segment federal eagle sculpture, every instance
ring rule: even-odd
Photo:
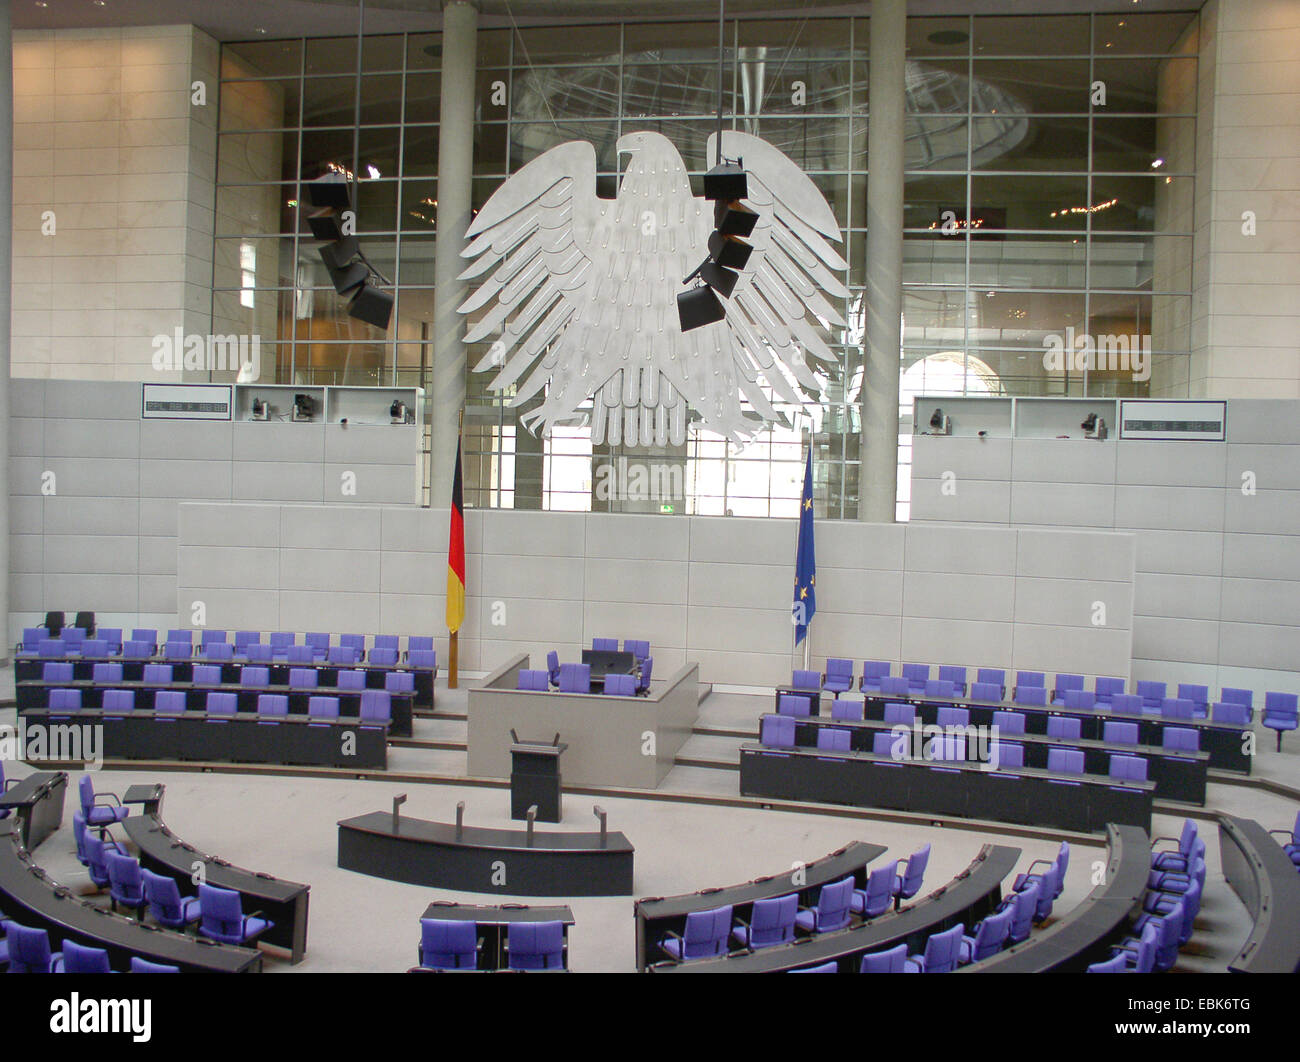
[[[848,294],[839,276],[848,266],[832,245],[842,239],[833,213],[816,185],[782,152],[756,136],[726,130],[723,143],[728,157],[741,159],[748,174],[748,206],[758,213],[750,258],[725,304],[725,320],[682,333],[675,301],[686,278],[708,254],[707,239],[714,226],[713,204],[693,195],[686,167],[671,140],[656,132],[633,132],[619,137],[617,152],[631,156],[614,200],[596,196],[596,150],[581,140],[558,145],[528,163],[499,187],[470,224],[463,256],[473,260],[461,277],[478,285],[459,311],[482,316],[467,329],[466,343],[492,342],[475,371],[498,370],[490,389],[517,388],[511,406],[523,406],[543,392],[542,400],[520,418],[527,430],[548,435],[555,424],[575,422],[582,404],[592,398],[591,442],[639,446],[683,444],[689,421],[736,442],[783,418],[763,389],[792,406],[819,395],[823,384],[807,358],[833,366],[838,362],[822,333],[847,326],[837,306]],[[715,158],[716,133],[709,138],[708,158]]]

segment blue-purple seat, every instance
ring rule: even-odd
[[[327,662],[332,665],[349,666],[360,662],[361,655],[355,646],[338,644],[330,646],[327,651]]]
[[[203,657],[209,661],[220,663],[229,662],[234,659],[234,647],[230,643],[222,641],[207,644],[203,649]]]
[[[122,652],[123,638],[123,628],[100,628],[97,632],[97,638],[107,643],[107,655],[118,655]]]
[[[796,922],[797,927],[804,932],[813,933],[829,932],[847,927],[851,918],[851,904],[854,885],[853,877],[849,876],[839,881],[826,884],[821,887],[816,905],[798,912]]]
[[[969,725],[969,709],[947,705],[938,707],[937,714],[937,724],[941,727],[964,727]]]
[[[983,682],[977,682],[970,684],[969,696],[972,701],[988,703],[1000,703],[1003,698],[1004,689],[999,683]]]
[[[143,888],[142,869],[137,859],[119,852],[105,851],[104,856],[109,879],[110,899],[110,908],[115,911],[119,906],[136,913],[137,917],[141,917],[145,903]]]
[[[110,853],[124,854],[120,846],[106,831],[98,836],[87,829],[84,834],[83,845],[88,875],[92,883],[99,889],[107,888],[110,883],[106,856]]]
[[[271,664],[274,659],[274,650],[270,644],[257,642],[246,645],[243,654],[246,661],[253,664]]]
[[[277,725],[279,721],[287,717],[289,710],[289,700],[286,694],[259,694],[257,700],[257,712],[259,725]]]
[[[1110,754],[1108,772],[1111,780],[1144,782],[1148,780],[1148,762],[1146,758],[1139,756],[1119,754]]]
[[[391,695],[387,690],[367,689],[361,693],[359,716],[363,729],[374,729],[390,724],[392,719],[391,706]]]
[[[1036,915],[1041,888],[1041,879],[1028,881],[1021,890],[1014,891],[1001,902],[1000,909],[1012,912],[1012,918],[1009,924],[1007,940],[1007,944],[1016,944],[1029,938]]]
[[[1006,683],[1006,674],[1004,669],[988,668],[977,668],[976,681],[981,684],[988,685],[996,685],[999,689],[999,695],[992,700],[1001,700],[1005,697]]]
[[[854,889],[851,898],[850,911],[867,919],[874,918],[890,909],[892,905],[898,870],[898,861],[894,860],[869,871],[865,889]]]
[[[924,686],[923,693],[925,697],[938,700],[953,700],[957,695],[955,684],[949,680],[939,679],[928,679]]]
[[[130,973],[135,974],[177,974],[181,972],[179,966],[167,964],[155,963],[133,955],[130,961]]]
[[[238,697],[235,693],[211,691],[207,694],[205,704],[206,722],[216,725],[224,725],[229,721],[224,717],[233,716],[238,712]]]
[[[117,795],[110,792],[96,793],[90,774],[83,774],[78,783],[81,810],[88,828],[103,828],[122,821],[128,817],[129,809],[123,807]]]
[[[245,630],[243,631],[236,631],[234,638],[234,646],[235,654],[239,656],[244,656],[249,645],[260,643],[261,639],[261,632]]]
[[[98,638],[84,640],[80,649],[83,659],[100,659],[109,656],[108,641]]]
[[[1207,717],[1209,708],[1209,693],[1208,686],[1198,684],[1180,683],[1177,688],[1177,695],[1179,699],[1187,699],[1193,702],[1195,717],[1202,719]]]
[[[240,669],[239,685],[244,688],[264,688],[270,685],[270,671],[268,667],[260,666],[250,666],[246,665]]]
[[[121,663],[106,661],[102,661],[92,664],[92,682],[96,685],[115,685],[123,682],[123,667]]]
[[[199,934],[220,943],[240,945],[254,941],[259,935],[272,927],[274,923],[256,915],[244,915],[242,911],[242,900],[239,892],[201,883],[198,887],[200,910]]]
[[[1253,709],[1249,706],[1234,702],[1217,702],[1211,706],[1211,722],[1218,724],[1225,724],[1244,727],[1250,725],[1253,717]]]
[[[142,681],[145,685],[157,687],[171,685],[174,680],[174,673],[172,664],[160,664],[153,663],[144,665],[142,672]]]
[[[323,661],[327,658],[330,644],[330,634],[323,632],[308,632],[305,636],[304,641],[305,645],[310,648],[314,660]]]
[[[648,640],[644,640],[624,639],[624,651],[628,652],[632,654],[638,666],[650,655],[650,644]]]
[[[1070,690],[1084,691],[1084,676],[1080,674],[1066,674],[1058,673],[1051,694],[1051,704],[1059,706],[1064,705],[1064,697],[1066,692]]]
[[[560,676],[560,664],[557,650],[549,650],[547,656],[547,668],[549,680],[552,686],[558,687]]]
[[[931,934],[926,943],[923,953],[909,955],[904,966],[912,972],[929,973],[951,972],[957,967],[964,927],[960,922],[947,931]]]
[[[1015,912],[1009,908],[987,916],[976,924],[971,934],[962,936],[958,953],[958,965],[965,965],[985,959],[1001,951],[1007,940]]]
[[[1241,688],[1234,688],[1222,687],[1221,700],[1224,702],[1241,704],[1253,709],[1253,691]]]
[[[819,727],[817,731],[817,742],[816,747],[820,750],[840,752],[850,752],[851,736],[848,730],[830,727]]]
[[[1094,682],[1095,702],[1099,706],[1108,707],[1115,695],[1125,693],[1125,682],[1122,678],[1108,677],[1097,677]]]
[[[905,942],[887,950],[862,955],[860,966],[860,973],[900,973],[909,972],[906,967],[907,953],[907,946]]]
[[[795,920],[798,909],[798,894],[792,893],[784,896],[757,900],[753,905],[748,923],[738,916],[732,930],[732,939],[739,945],[751,951],[791,942],[795,935]]]
[[[50,661],[43,664],[41,673],[42,681],[46,683],[59,683],[66,682],[70,683],[74,681],[74,664],[69,661]]]
[[[290,668],[288,675],[288,684],[291,689],[315,689],[318,685],[318,671],[314,668]]]
[[[961,696],[965,696],[967,685],[967,669],[963,666],[941,665],[938,670],[938,679],[952,683],[955,693]]]
[[[863,670],[859,685],[860,689],[865,692],[881,692],[881,680],[891,675],[892,666],[889,662],[881,661],[866,660],[863,664]]]
[[[648,695],[650,688],[651,678],[654,660],[653,657],[647,656],[642,660],[636,688],[636,692],[638,696]]]
[[[901,675],[907,681],[909,693],[918,695],[924,693],[926,683],[930,678],[930,668],[929,664],[903,663],[901,670]]]
[[[518,675],[517,690],[549,692],[549,682],[547,672],[543,670],[521,669]]]
[[[153,710],[156,716],[176,716],[184,714],[186,710],[186,694],[181,691],[163,691],[155,694]]]
[[[1167,684],[1160,681],[1142,680],[1136,682],[1134,691],[1136,695],[1142,698],[1142,710],[1150,714],[1158,712],[1167,695]]]
[[[62,973],[63,957],[62,952],[51,952],[49,937],[45,929],[32,928],[11,923],[7,927],[5,942],[8,947],[9,973]]]
[[[365,658],[366,644],[366,639],[364,635],[354,634],[341,634],[339,640],[339,646],[352,650],[356,663]]]
[[[1300,698],[1295,694],[1280,692],[1266,692],[1263,712],[1261,722],[1263,726],[1275,730],[1277,742],[1277,751],[1281,752],[1282,733],[1300,728]]]
[[[989,763],[996,763],[996,768],[1000,770],[1011,770],[1024,767],[1024,748],[1023,744],[998,740],[989,743]]]
[[[371,649],[368,658],[370,664],[379,667],[393,667],[398,663],[400,652],[396,647],[377,646]]]
[[[1091,964],[1086,968],[1086,973],[1123,973],[1128,972],[1126,955],[1122,953],[1116,953],[1111,959]]]
[[[1094,691],[1083,689],[1066,690],[1062,699],[1062,704],[1065,708],[1091,710],[1097,708],[1096,695]]]
[[[1167,752],[1198,752],[1200,748],[1199,739],[1199,731],[1188,728],[1165,726],[1162,733],[1162,748]]]
[[[823,688],[830,691],[838,698],[839,694],[846,692],[853,688],[854,664],[852,660],[840,658],[829,658],[826,662],[826,670],[823,682]]]
[[[880,678],[879,693],[884,696],[899,697],[907,697],[910,692],[909,680],[905,677],[888,675]]]
[[[783,693],[778,695],[778,714],[794,717],[811,717],[811,701],[809,697],[799,694]]]
[[[1054,740],[1071,741],[1081,740],[1081,720],[1074,717],[1052,715],[1048,718],[1047,733],[1048,737]]]
[[[437,667],[436,650],[431,649],[410,649],[407,653],[407,665],[414,670],[421,670],[436,671]]]
[[[863,721],[865,717],[864,711],[865,707],[864,702],[851,700],[844,698],[836,698],[831,705],[831,719],[841,721]]]
[[[571,663],[561,664],[559,682],[559,690],[563,693],[590,693],[590,668],[589,664]]]
[[[135,709],[135,691],[126,689],[108,689],[103,691],[101,706],[106,717],[119,718],[128,715]]]
[[[916,719],[916,709],[912,704],[892,703],[885,703],[883,716],[884,722],[892,726],[912,726]]]
[[[1113,720],[1106,720],[1103,724],[1103,741],[1113,744],[1120,744],[1135,745],[1139,744],[1139,727],[1138,723]]]
[[[796,727],[795,718],[786,716],[768,714],[761,717],[760,730],[760,742],[764,747],[773,748],[794,748]]]
[[[894,887],[895,909],[899,908],[903,900],[912,898],[920,891],[931,852],[931,843],[925,843],[908,857],[905,869],[896,876]]]
[[[619,640],[616,638],[600,637],[593,637],[592,644],[592,650],[598,652],[617,652],[619,649]]]
[[[1015,704],[1030,706],[1047,706],[1047,692],[1046,687],[1031,685],[1017,685],[1014,691],[1013,700]]]
[[[1151,865],[1153,869],[1160,870],[1186,871],[1191,864],[1191,856],[1198,838],[1198,829],[1196,823],[1189,818],[1184,820],[1179,838],[1159,837],[1153,839]],[[1156,846],[1162,842],[1176,842],[1177,848],[1173,850],[1157,850]]]
[[[220,665],[212,664],[197,664],[193,667],[192,676],[192,682],[194,686],[220,685],[222,681],[222,670]]]
[[[604,686],[604,694],[611,696],[624,696],[631,697],[635,696],[637,682],[636,677],[630,674],[612,674],[605,675]]]
[[[65,939],[61,944],[63,961],[61,972],[69,974],[105,974],[112,973],[108,952],[104,949],[81,945],[71,939]]]
[[[994,711],[992,718],[993,726],[997,727],[1001,734],[1017,736],[1026,734],[1026,717],[1024,713],[1004,711]]]
[[[796,669],[792,673],[791,688],[803,690],[821,690],[822,673],[812,670]]]
[[[1064,774],[1083,774],[1085,761],[1084,754],[1081,750],[1054,747],[1048,749],[1047,769],[1053,773]]]
[[[309,696],[308,705],[308,715],[310,719],[331,720],[338,720],[340,713],[338,696]]]
[[[726,905],[718,908],[687,913],[684,933],[679,934],[671,930],[659,941],[659,947],[669,958],[679,962],[708,957],[718,957],[726,954],[732,926],[733,905]],[[512,935],[515,927],[510,927]]]
[[[555,921],[514,924],[508,928],[506,943],[508,968],[512,970],[539,971],[558,971],[566,968],[563,922]],[[730,908],[728,908],[728,922],[730,917]]]
[[[274,632],[269,635],[269,645],[274,659],[287,659],[288,649],[296,643],[296,635],[291,632]]]
[[[167,641],[163,646],[162,658],[170,660],[189,660],[193,654],[193,646],[189,641],[179,642]]]
[[[470,921],[446,920],[421,917],[421,938],[418,950],[418,959],[420,967],[433,970],[477,969],[479,951],[481,947],[477,924]]]
[[[364,671],[355,669],[339,670],[336,676],[336,688],[340,690],[355,691],[363,691],[366,687],[366,675]]]

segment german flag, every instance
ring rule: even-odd
[[[459,435],[456,459],[449,525],[449,536],[446,604],[446,622],[449,633],[456,633],[464,620],[465,610],[465,562],[461,442]]]

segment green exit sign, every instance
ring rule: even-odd
[[[675,506],[670,503],[662,503],[660,506],[660,510],[661,514],[673,514],[675,511]]]

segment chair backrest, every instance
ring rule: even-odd
[[[72,682],[74,678],[74,664],[69,661],[49,661],[42,664],[42,681],[47,683],[56,682]]]
[[[52,710],[77,711],[82,707],[82,691],[78,689],[57,688],[49,690],[47,706]]]
[[[922,691],[926,682],[930,677],[930,668],[929,664],[909,663],[903,663],[900,674],[908,681],[909,688]]]
[[[931,845],[926,843],[911,854],[908,858],[906,868],[899,886],[898,896],[902,899],[908,899],[915,895],[921,889],[931,850]]]
[[[1194,820],[1189,818],[1184,820],[1179,839],[1179,851],[1185,856],[1190,853],[1198,837],[1198,827]]]
[[[1000,952],[1007,939],[1015,912],[1011,907],[998,913],[987,916],[980,922],[971,951],[971,961],[978,961]]]
[[[249,662],[258,663],[270,663],[274,659],[275,651],[270,644],[257,642],[248,644],[243,649],[244,656]]]
[[[903,973],[907,956],[907,946],[904,942],[889,950],[866,954],[861,958],[860,973]]]
[[[1084,690],[1084,676],[1080,674],[1057,673],[1054,688],[1058,697],[1063,697],[1065,692],[1069,690]]]
[[[969,711],[964,708],[944,705],[938,708],[937,715],[937,722],[940,727],[957,726],[967,726],[969,722]]]
[[[436,651],[432,649],[410,649],[407,654],[407,665],[413,669],[422,670],[436,670],[437,663],[436,658]]]
[[[327,662],[331,664],[343,665],[354,664],[360,661],[360,652],[353,646],[340,644],[329,646],[327,653]]]
[[[1300,715],[1300,699],[1297,695],[1283,692],[1265,692],[1264,717],[1282,719],[1294,718]]]
[[[92,667],[92,681],[96,684],[113,684],[120,683],[123,679],[123,668],[120,663],[103,661],[95,663]]]
[[[1187,751],[1194,752],[1199,751],[1199,731],[1189,728],[1165,726],[1163,730],[1162,739],[1162,746],[1165,750],[1174,751]]]
[[[63,972],[70,974],[103,974],[112,973],[107,950],[82,945],[71,939],[65,939],[61,945],[63,960]]]
[[[273,650],[287,651],[288,647],[296,643],[296,634],[292,632],[275,632],[270,634],[269,639],[269,644]],[[283,655],[283,652],[276,652],[276,655]]]
[[[863,664],[862,676],[864,685],[870,687],[879,685],[879,680],[891,674],[892,667],[891,662],[866,660]]]
[[[1112,711],[1119,714],[1128,714],[1133,715],[1142,714],[1144,705],[1142,697],[1138,694],[1118,693],[1111,697],[1109,706]]]
[[[1057,748],[1053,747],[1048,749],[1048,770],[1057,773],[1084,774],[1084,753],[1079,750]]]
[[[560,666],[558,654],[557,650],[550,650],[547,654],[547,669],[552,681],[558,683]]]
[[[1028,939],[1031,932],[1033,921],[1037,910],[1041,886],[1038,881],[1033,881],[1019,891],[1014,893],[1010,899],[1010,908],[1013,912],[1013,917],[1009,925],[1008,942],[1015,943]]]
[[[1093,709],[1096,705],[1096,693],[1085,689],[1069,689],[1064,692],[1062,699],[1064,707],[1074,709]]]
[[[153,654],[154,643],[142,640],[131,639],[124,642],[122,653],[123,657],[129,659],[147,659]]]
[[[1209,699],[1209,689],[1207,685],[1180,683],[1177,688],[1177,696],[1182,699],[1189,699],[1202,711],[1208,707]]]
[[[142,671],[142,679],[145,684],[168,685],[173,682],[173,666],[169,664],[146,664]]]
[[[764,747],[779,748],[793,748],[795,744],[795,730],[796,726],[794,718],[784,716],[767,714],[762,717],[760,725],[760,742]]]
[[[1095,697],[1098,703],[1109,703],[1112,697],[1125,692],[1126,684],[1122,678],[1108,677],[1096,677],[1094,684]]]
[[[1148,762],[1144,757],[1118,754],[1112,754],[1109,758],[1109,776],[1113,779],[1121,779],[1135,781],[1146,781],[1148,774]]]
[[[477,924],[473,922],[421,918],[420,965],[433,969],[477,969]]]
[[[357,660],[364,656],[365,650],[366,637],[362,635],[349,633],[340,635],[339,642],[340,646],[351,648],[357,653]]]
[[[528,691],[549,691],[549,682],[547,672],[542,670],[521,669],[518,674],[517,689]]]
[[[887,724],[912,726],[916,718],[916,711],[914,705],[895,703],[887,703],[884,707],[884,720]]]
[[[1001,687],[1005,687],[1005,682],[1006,674],[1005,669],[989,668],[978,668],[976,678],[977,682],[990,684],[995,684]]]
[[[1025,735],[1026,717],[1024,713],[1001,711],[995,711],[992,718],[994,726],[998,728],[1000,733],[1010,735]]]
[[[86,639],[87,635],[85,630],[77,627],[65,627],[62,631],[60,636],[65,645],[70,646],[81,646]]]
[[[204,630],[201,635],[201,645],[206,646],[217,643],[227,643],[227,632],[224,630]]]
[[[966,743],[964,734],[951,734],[946,733],[936,735],[927,742],[926,748],[928,758],[937,761],[964,761],[966,757]]]
[[[330,635],[326,632],[308,632],[304,639],[304,644],[312,650],[313,659],[323,659],[327,656],[330,642]]]
[[[92,659],[102,658],[110,655],[109,650],[109,643],[105,640],[96,638],[94,639],[88,639],[82,643],[81,652],[83,658]]]
[[[193,631],[186,629],[168,629],[166,637],[167,643],[182,643],[192,646],[193,642]]]
[[[1113,720],[1106,720],[1103,724],[1103,738],[1104,742],[1134,745],[1139,744],[1139,727],[1138,723]]]
[[[1143,699],[1144,704],[1151,706],[1157,706],[1163,701],[1167,694],[1167,684],[1161,681],[1145,680],[1136,681],[1134,692]]]
[[[37,652],[41,641],[50,640],[50,635],[48,629],[42,627],[24,628],[21,646],[24,652],[33,653]]]
[[[548,922],[518,923],[510,926],[507,932],[508,967],[518,970],[542,970],[564,968],[563,948],[564,929],[561,921]],[[730,906],[726,914],[728,932],[730,927]],[[726,936],[724,932],[723,949],[725,953]]]
[[[813,670],[793,670],[791,686],[797,689],[808,689],[817,690],[821,688],[821,674]]]
[[[940,665],[938,673],[939,679],[953,683],[955,687],[965,687],[967,680],[967,671],[966,667],[962,666]]]
[[[895,745],[897,740],[893,734],[883,731],[876,731],[872,738],[872,753],[878,756],[886,756],[894,758],[895,754]],[[905,748],[909,747],[905,739],[903,743]]]
[[[1225,702],[1241,704],[1253,708],[1253,691],[1240,688],[1233,688],[1223,687],[1221,700]]]
[[[1183,698],[1166,698],[1161,701],[1160,710],[1162,718],[1173,719],[1190,720],[1194,718],[1195,710],[1195,705],[1192,700]]]
[[[1091,964],[1086,969],[1085,973],[1122,973],[1126,971],[1127,962],[1125,953],[1119,953],[1110,959]]]
[[[794,939],[796,917],[798,909],[798,896],[796,892],[784,896],[757,900],[753,905],[750,921],[749,947],[760,948],[789,942]]]
[[[867,878],[862,915],[866,918],[873,918],[885,912],[892,904],[895,888],[897,884],[899,861],[895,860],[887,863],[870,871]]]
[[[369,662],[374,665],[382,667],[390,667],[396,665],[399,659],[399,650],[394,647],[377,646],[371,649],[369,656]]]
[[[782,693],[778,697],[778,714],[795,717],[809,717],[811,713],[811,702],[808,697],[797,694]]]
[[[366,689],[361,693],[359,716],[361,720],[373,722],[391,722],[391,695],[387,690],[373,689]]]
[[[234,646],[238,649],[242,650],[251,644],[261,643],[261,633],[258,631],[245,631],[236,631],[234,638]]]
[[[572,663],[566,663],[561,665],[559,681],[559,688],[561,692],[574,693],[590,693],[590,666],[586,664]]]
[[[308,714],[310,718],[329,719],[337,719],[339,715],[339,698],[335,696],[310,696],[308,702]]]
[[[1015,684],[1017,688],[1024,687],[1036,687],[1045,688],[1046,682],[1046,676],[1044,672],[1026,671],[1017,671]]]
[[[640,676],[637,686],[637,693],[648,691],[650,687],[652,671],[654,662],[653,657],[647,656],[641,662]]]
[[[925,972],[930,973],[950,972],[956,968],[964,929],[960,923],[945,931],[933,934],[928,938],[924,952]]]
[[[1024,764],[1024,746],[1018,743],[1002,741],[995,741],[990,743],[989,757],[991,763],[996,763],[998,769],[1022,768]]]
[[[850,731],[829,727],[819,727],[817,735],[817,748],[823,750],[846,752],[850,751]]]
[[[624,651],[632,653],[635,660],[640,661],[644,660],[650,653],[650,644],[648,640],[641,640],[625,639],[624,644]]]
[[[318,687],[318,672],[313,668],[290,668],[288,676],[288,685],[292,688],[307,689]]]
[[[162,648],[162,652],[165,659],[189,659],[193,654],[193,647],[191,643],[187,642],[177,642],[167,641]]]
[[[177,974],[181,972],[179,966],[166,964],[155,963],[133,955],[130,961],[130,972],[134,974]]]
[[[118,902],[137,903],[143,900],[141,868],[139,862],[134,858],[118,852],[107,851],[104,856],[110,882],[111,893]]]
[[[952,681],[944,679],[930,679],[925,682],[924,695],[930,698],[948,700],[956,697],[956,687]]]
[[[351,669],[337,671],[336,688],[341,690],[358,691],[366,689],[366,676],[365,671]]]
[[[617,652],[619,648],[619,640],[616,638],[600,637],[593,637],[592,646],[593,651],[613,652]]]
[[[270,672],[269,668],[261,666],[244,666],[240,671],[240,680],[239,684],[243,687],[265,687],[269,685]]]
[[[607,674],[604,683],[604,691],[606,695],[635,697],[637,681],[634,675],[627,674]]]
[[[211,691],[207,693],[205,708],[208,715],[232,715],[238,712],[238,697],[235,693]]]
[[[412,651],[434,651],[433,636],[408,636],[407,648],[408,653]]]
[[[199,884],[198,889],[201,917],[200,925],[203,932],[219,939],[242,939],[242,898],[237,891],[229,890],[206,884]]]
[[[864,702],[849,700],[845,698],[836,698],[831,705],[831,720],[846,721],[864,721]]]
[[[162,924],[174,927],[182,921],[181,898],[178,885],[173,878],[143,869],[142,874],[142,883],[143,897],[151,915]]]
[[[849,876],[839,881],[823,885],[819,893],[815,911],[815,927],[817,932],[833,931],[844,927],[849,923],[854,882],[853,876]]]
[[[1081,740],[1081,722],[1078,718],[1053,715],[1048,720],[1047,733],[1049,737],[1059,740]]]
[[[134,690],[114,689],[108,689],[102,693],[102,708],[106,713],[127,712],[133,711],[135,706],[135,694]]]
[[[969,696],[971,700],[979,702],[996,703],[1001,701],[1003,697],[1003,687],[997,683],[977,681],[971,684],[969,690]]]
[[[234,646],[224,641],[211,643],[203,647],[203,656],[210,661],[231,661],[234,657]]]
[[[1211,706],[1210,714],[1212,723],[1218,723],[1245,726],[1250,724],[1252,716],[1252,710],[1249,706],[1234,702],[1217,702]]]
[[[852,683],[854,664],[852,660],[841,658],[828,658],[826,664],[826,677],[828,682],[834,680],[839,684],[846,682]]]
[[[206,664],[196,664],[192,671],[192,681],[195,686],[208,685],[219,685],[222,680],[222,671],[220,665]]]
[[[283,694],[259,694],[257,700],[257,714],[261,717],[269,717],[273,718],[286,717],[288,713],[289,703],[288,696]]]
[[[164,715],[182,715],[186,710],[186,694],[181,691],[163,691],[156,694],[154,700],[154,713]]]
[[[1045,706],[1047,702],[1047,691],[1045,687],[1029,685],[1017,685],[1014,694],[1014,703],[1032,706]]]
[[[12,923],[7,927],[6,940],[9,951],[9,972],[38,973],[49,973],[52,957],[48,934],[45,929],[32,928]]]
[[[120,628],[100,628],[97,632],[97,637],[107,643],[109,652],[114,655],[121,652],[123,640],[123,630]]]
[[[905,696],[911,691],[908,679],[902,676],[885,675],[879,681],[879,691],[886,695]]]

